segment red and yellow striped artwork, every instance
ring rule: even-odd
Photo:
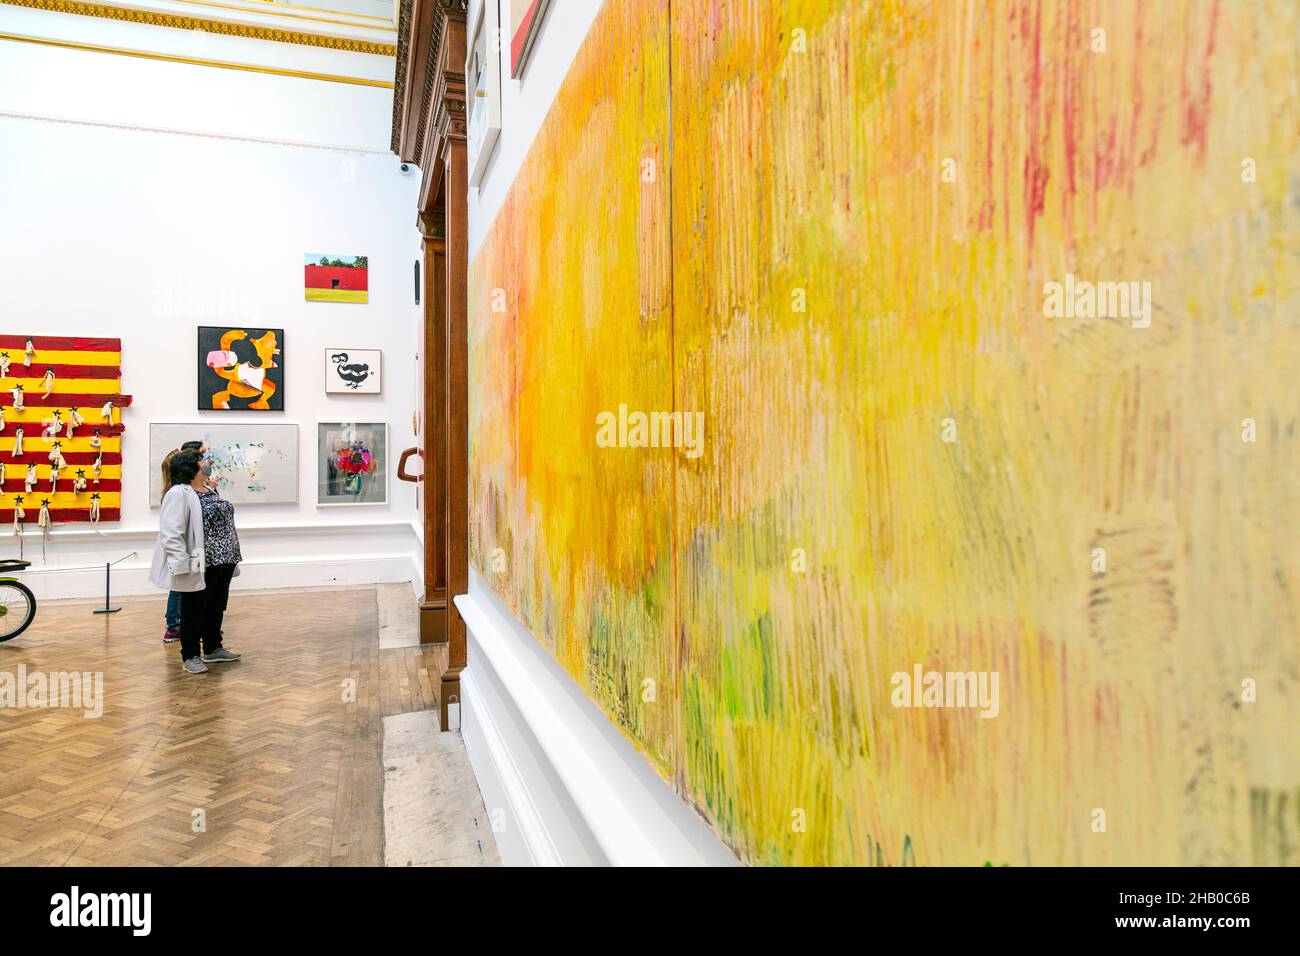
[[[43,507],[52,523],[92,520],[97,505],[97,521],[117,521],[120,517],[122,464],[121,437],[124,428],[120,411],[131,404],[131,396],[121,394],[120,338],[0,335],[0,466],[3,470],[0,524],[13,526],[17,507],[23,509],[22,524],[37,525]]]

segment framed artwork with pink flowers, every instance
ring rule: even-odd
[[[388,503],[388,436],[386,423],[320,422],[318,428],[318,506],[365,505],[381,505]]]

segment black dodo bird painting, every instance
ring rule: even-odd
[[[332,356],[332,360],[335,364],[337,376],[351,389],[358,389],[373,373],[368,363],[349,363],[349,357],[347,353],[341,352]]]

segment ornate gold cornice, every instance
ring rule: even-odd
[[[396,56],[396,45],[352,38],[303,33],[280,29],[184,16],[173,14],[71,0],[0,0],[1,3],[47,11],[87,16],[187,30],[198,30],[215,34],[289,43],[382,56]]]
[[[309,11],[315,18],[322,14],[336,14],[357,19],[373,20],[383,24],[390,31],[395,29],[395,21],[391,18],[359,13],[350,11],[303,6],[279,2],[279,0],[242,0],[246,4],[250,4],[254,6],[230,6],[229,9],[237,9],[269,16],[293,16],[281,11],[288,10],[300,10]],[[197,5],[214,6],[225,6],[225,4],[217,4],[204,0],[174,0],[174,2]],[[255,8],[260,6],[266,9],[260,10]]]
[[[445,25],[438,39],[434,61],[448,64],[448,68],[436,71],[428,104],[428,134],[431,138],[431,151],[438,160],[448,140],[464,141],[466,130],[465,101],[466,96],[463,66],[465,55],[464,44],[468,39],[465,35],[465,12],[463,3],[453,2],[447,4]],[[454,40],[458,41],[455,49],[443,49]],[[460,28],[456,32],[451,29],[453,24]]]
[[[271,4],[265,0],[255,0],[264,3],[269,9],[258,10],[243,6],[206,0],[172,0],[187,5],[227,10],[257,16],[275,17],[345,26],[356,29],[393,33],[395,28],[392,22],[373,17],[366,18],[380,21],[375,24],[366,24],[321,16],[320,13],[346,13],[342,11],[317,11],[316,15],[289,12],[279,8],[289,6],[282,4]],[[310,8],[295,7],[291,9],[308,9]]]
[[[422,163],[438,132],[432,121],[437,108],[435,102],[435,85],[446,85],[441,73],[449,72],[460,81],[459,99],[463,101],[463,78],[456,69],[459,65],[446,62],[443,47],[449,22],[464,25],[469,0],[401,0],[399,14],[397,67],[396,72],[391,149],[408,161]]]
[[[273,75],[391,89],[393,84],[387,81],[287,69],[194,57],[165,54],[77,42],[4,33],[0,33],[0,41],[21,42],[67,49],[122,55],[130,57],[229,69]]]
[[[400,0],[397,31],[398,39],[395,69],[395,91],[393,99],[392,113],[391,152],[401,155],[400,145],[405,95],[407,64],[410,54],[411,28],[411,19],[413,11],[413,0]]]

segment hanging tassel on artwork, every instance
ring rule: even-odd
[[[84,419],[80,414],[76,408],[69,408],[66,432],[66,437],[70,439],[73,437],[75,429],[84,424]]]
[[[93,482],[98,485],[99,483],[101,475],[102,459],[102,454],[95,459],[92,470]]]
[[[94,492],[91,497],[89,508],[89,520],[92,526],[97,526],[100,519],[100,495]]]
[[[36,465],[32,462],[28,467],[25,477],[25,493],[31,493],[34,489],[37,482],[37,470]]]
[[[12,406],[15,410],[22,410],[24,407],[24,390],[22,384],[17,384],[11,391],[13,399]]]
[[[0,491],[2,491],[4,482],[5,482],[7,466],[5,462],[0,461]]]
[[[14,495],[15,502],[14,511],[13,530],[15,535],[21,536],[22,532],[22,525],[26,515],[23,505],[23,496],[19,495]]]
[[[61,442],[54,441],[48,456],[55,468],[63,468],[67,466],[66,460],[64,458],[61,451]]]
[[[20,426],[16,430],[12,454],[13,458],[22,457],[24,453],[23,449],[24,431]]]
[[[47,368],[47,371],[43,377],[43,385],[44,389],[43,398],[48,398],[53,388],[55,377],[55,373],[53,368]]]
[[[6,425],[4,415],[4,411],[2,406],[0,406],[0,432],[3,432]]]
[[[110,400],[104,404],[101,411],[104,422],[108,424],[113,424],[112,416],[114,408],[114,403]]]
[[[53,417],[47,424],[42,434],[43,437],[50,438],[57,437],[63,426],[62,417],[62,413],[56,409],[53,413]]]
[[[93,434],[89,440],[89,443],[92,448],[99,449],[102,447],[102,441],[100,436],[101,434],[100,429],[95,429]]]
[[[51,468],[51,482],[50,491],[52,495],[57,494],[57,490],[59,478],[59,470],[56,468]]]
[[[41,505],[38,515],[38,526],[41,530],[42,534],[42,549],[44,557],[44,546],[49,537],[51,526],[51,517],[49,507],[50,499],[43,499]]]
[[[0,352],[0,377],[7,377],[9,372],[9,368],[12,363],[10,358],[8,352]]]
[[[75,494],[79,494],[85,492],[87,487],[87,481],[84,468],[78,468],[73,479],[73,490]]]
[[[32,339],[29,337],[26,341],[25,351],[26,365],[30,368],[34,363],[36,352]]]

